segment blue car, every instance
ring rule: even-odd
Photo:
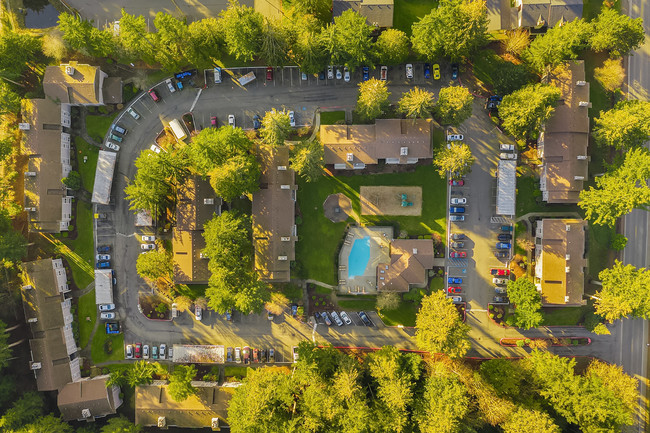
[[[448,284],[462,284],[462,278],[456,277],[448,277]]]
[[[496,249],[509,249],[511,248],[511,244],[506,242],[497,242],[496,245]]]
[[[452,206],[451,208],[450,206],[450,213],[463,213],[465,212],[465,208],[461,206],[457,206],[457,207]]]
[[[424,66],[424,78],[426,79],[430,79],[431,77],[431,67],[429,63],[425,63]]]
[[[183,86],[182,82],[180,81],[176,81],[176,85],[179,91],[182,91],[184,87]]]
[[[501,231],[507,232],[511,232],[513,230],[513,226],[509,225],[502,225],[501,227]]]
[[[104,245],[105,246],[101,246],[97,247],[97,253],[101,253],[99,254],[106,253],[110,253],[110,246]]]
[[[365,66],[362,68],[363,74],[363,81],[368,81],[369,79],[369,67]]]
[[[105,269],[110,268],[110,261],[102,261],[96,263],[96,268],[99,269]]]
[[[292,304],[291,307],[291,314],[294,318],[297,314],[297,310],[298,306],[296,304]]]

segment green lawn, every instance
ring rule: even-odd
[[[324,176],[314,183],[307,183],[299,179],[298,205],[302,214],[302,223],[298,228],[299,240],[296,246],[296,257],[301,263],[302,277],[313,279],[330,284],[336,284],[336,266],[339,247],[347,223],[333,223],[323,215],[322,205],[329,194],[343,193],[352,199],[354,213],[360,215],[359,186],[385,185],[389,186],[404,185],[423,186],[423,207],[421,216],[361,216],[361,223],[368,225],[397,225],[396,235],[399,230],[406,230],[409,235],[429,235],[435,231],[445,238],[445,180],[440,177],[432,166],[420,166],[414,172],[336,177]],[[349,222],[354,222],[350,217]]]
[[[518,241],[520,239],[525,239],[526,233],[526,227],[525,223],[520,221],[515,224],[515,237],[516,241],[515,244],[515,253],[525,257],[527,256],[527,251],[522,247]]]
[[[352,311],[368,310],[372,311],[375,310],[376,300],[373,295],[372,299],[367,299],[369,298],[355,300],[351,299],[352,300],[340,300],[337,302],[340,308],[344,310],[354,310]]]
[[[485,49],[476,54],[473,60],[473,71],[476,78],[483,83],[491,87],[495,84],[492,75],[502,62],[504,62],[492,49]]]
[[[87,133],[94,139],[99,142],[103,141],[105,135],[112,123],[114,119],[118,113],[116,112],[112,115],[108,116],[94,115],[90,115],[86,116],[86,125]]]
[[[83,201],[77,200],[77,216],[73,223],[77,228],[78,234],[76,239],[72,240],[63,238],[63,242],[67,248],[60,252],[66,256],[71,266],[72,270],[73,278],[79,289],[83,289],[94,280],[94,263],[95,255],[93,235],[93,221],[92,208],[91,204]]]
[[[430,288],[432,292],[437,291],[443,290],[444,288],[444,278],[440,278],[436,277],[437,278],[432,278],[430,284]]]
[[[587,305],[586,306],[576,307],[568,307],[550,308],[544,310],[544,318],[542,326],[567,326],[576,325],[582,322],[585,316],[593,307]]]
[[[89,340],[97,318],[97,307],[95,301],[95,291],[94,289],[82,296],[78,300],[77,312],[79,325],[79,344],[83,349],[87,344]],[[90,321],[85,319],[90,316]]]
[[[107,335],[104,328],[99,328],[93,338],[91,346],[91,357],[94,364],[110,361],[124,360],[124,334],[122,333],[115,335]],[[112,353],[108,354],[104,351],[104,346],[107,341],[112,341]]]
[[[542,193],[539,189],[539,181],[531,176],[523,176],[517,178],[516,207],[516,214],[519,216],[533,212],[575,212],[579,211],[578,206],[556,205],[549,205],[541,200]]]
[[[89,144],[82,138],[78,136],[75,136],[74,141],[77,154],[78,170],[81,176],[83,188],[92,193],[94,185],[95,175],[99,149],[95,146]],[[85,163],[84,161],[84,157],[88,157]]]
[[[433,0],[395,0],[394,5],[394,10],[393,27],[400,30],[404,31],[407,35],[411,35],[411,28],[413,23],[418,21],[422,17],[430,13],[433,8],[437,7],[438,2]]]
[[[334,125],[338,121],[345,121],[345,111],[327,111],[325,112],[321,112],[320,117],[320,125]]]
[[[205,291],[209,285],[205,284],[195,284],[189,285],[181,284],[176,286],[176,290],[180,296],[181,295],[186,296],[193,300],[199,297],[205,297]]]
[[[249,369],[248,367],[238,366],[225,366],[224,369],[224,377],[236,377],[241,379],[247,376],[248,371]]]
[[[588,275],[597,279],[599,272],[613,264],[615,252],[610,248],[611,239],[616,233],[615,228],[597,225],[590,223],[588,231]]]
[[[392,310],[382,311],[380,315],[384,323],[388,326],[396,326],[400,325],[407,326],[415,326],[416,314],[419,308],[419,305],[411,301],[402,301],[398,309]]]

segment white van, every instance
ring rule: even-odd
[[[182,140],[187,137],[187,135],[182,125],[178,119],[174,119],[170,121],[169,125],[173,133],[177,139],[178,140]]]

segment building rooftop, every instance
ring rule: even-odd
[[[104,103],[103,94],[103,82],[106,75],[102,72],[98,66],[93,66],[86,64],[79,64],[76,62],[72,61],[67,64],[62,64],[58,66],[50,66],[46,67],[43,80],[43,86],[45,94],[49,97],[61,103],[89,105],[98,105]]]
[[[110,198],[114,173],[117,157],[117,152],[101,150],[99,152],[92,196],[92,203],[108,205],[110,202]]]
[[[516,191],[516,166],[517,164],[515,160],[499,160],[498,164],[497,183],[497,189],[496,212],[497,215],[515,215]]]
[[[390,247],[390,263],[380,263],[377,267],[377,287],[379,291],[406,292],[413,286],[419,287],[426,286],[427,280],[427,270],[432,269],[434,261],[434,248],[432,239],[396,239],[391,242]]]
[[[394,4],[394,0],[334,0],[332,6],[332,14],[333,18],[339,16],[346,10],[351,9],[362,16],[366,17],[366,23],[370,26],[384,28],[388,28],[393,27]]]
[[[113,387],[107,387],[108,374],[90,379],[81,380],[77,382],[72,382],[65,385],[59,392],[57,398],[57,404],[64,421],[71,421],[85,419],[91,419],[117,413],[116,410],[122,403],[118,396],[116,401]]]

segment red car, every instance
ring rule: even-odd
[[[467,257],[467,253],[463,251],[451,251],[449,255],[450,258],[465,258]]]
[[[463,186],[464,184],[464,180],[460,179],[461,180],[452,179],[449,181],[449,185],[456,186]]]
[[[136,343],[135,346],[135,358],[141,358],[141,357],[142,351],[141,353],[142,348],[142,344],[140,343]]]
[[[461,293],[462,290],[461,287],[455,286],[457,287],[449,287],[448,289],[448,293],[451,294],[457,293]]]
[[[148,92],[148,93],[154,102],[159,102],[160,100],[160,98],[156,90],[154,89],[150,89]]]
[[[272,81],[273,79],[273,68],[269,66],[266,69],[266,80],[268,81]]]
[[[255,347],[252,351],[252,362],[255,363],[259,363],[259,350],[256,348]]]
[[[211,126],[213,127],[217,127],[217,117],[215,116],[211,116],[210,121],[211,119]]]
[[[506,276],[510,275],[510,270],[506,269],[502,269],[492,268],[490,271],[491,275],[502,276]]]

